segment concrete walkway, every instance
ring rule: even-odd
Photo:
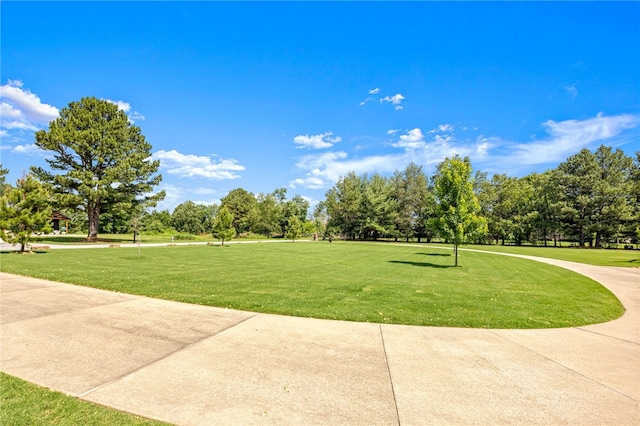
[[[640,269],[599,267],[546,259],[537,259],[582,273],[599,281],[617,295],[628,311],[621,319],[607,323],[577,328],[533,330],[492,330],[403,326],[319,320],[251,313],[158,300],[1,273],[1,371],[94,402],[147,417],[185,425],[248,424],[412,425],[429,424],[530,424],[640,425]]]

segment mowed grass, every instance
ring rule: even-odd
[[[575,326],[608,321],[622,315],[624,308],[610,292],[594,281],[564,269],[528,260],[475,252],[460,252],[460,267],[454,268],[451,252],[426,245],[407,247],[389,244],[306,242],[237,244],[225,247],[211,246],[143,247],[139,257],[137,249],[120,248],[84,250],[54,250],[34,255],[0,254],[0,267],[2,271],[165,299],[258,312],[353,321],[420,325],[489,328],[539,328]]]
[[[491,245],[472,245],[462,247],[492,252],[498,252],[518,254],[556,259],[588,264],[598,266],[635,267],[640,267],[640,250],[606,249],[601,249],[569,247],[513,246]]]
[[[162,423],[153,421],[83,401],[27,382],[4,373],[0,372],[0,425],[102,425],[106,426],[117,425],[165,425]]]

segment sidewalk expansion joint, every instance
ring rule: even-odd
[[[588,329],[583,327],[575,327],[575,329],[589,333],[590,333],[605,337],[622,342],[631,344],[636,345],[640,345],[637,341],[633,341],[625,339],[620,338],[609,334],[606,334],[594,331]]]
[[[260,314],[255,314],[246,317],[239,321],[221,329],[211,334],[206,335],[175,350],[167,353],[162,356],[111,379],[99,385],[85,391],[77,395],[78,398],[83,398],[100,389],[106,387],[123,379],[141,370],[164,360],[174,355],[190,348],[204,341],[216,336],[241,324],[259,315]]]
[[[384,337],[384,334],[382,328],[382,324],[379,324],[379,328],[382,347],[385,359],[385,363],[387,367],[388,377],[389,375],[389,381],[393,398],[396,415],[398,425],[400,425],[400,418],[397,400],[393,382],[393,378],[391,373],[391,369],[389,363]]]
[[[491,333],[498,337],[499,337],[528,351],[549,361],[554,364],[579,376],[591,382],[599,385],[610,390],[615,393],[636,402],[640,402],[632,396],[626,394],[617,389],[610,386],[580,372],[558,361],[517,342],[510,339],[497,333],[493,332]]]

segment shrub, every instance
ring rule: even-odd
[[[196,236],[192,234],[186,233],[179,233],[174,235],[174,239],[179,241],[182,240],[195,240],[196,238]]]

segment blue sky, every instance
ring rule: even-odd
[[[207,203],[217,202],[230,190],[240,187],[257,194],[285,186],[290,197],[297,194],[319,201],[338,178],[349,172],[390,174],[412,162],[422,165],[429,175],[443,158],[456,154],[470,157],[475,170],[521,176],[551,168],[583,148],[593,149],[602,144],[621,148],[631,157],[640,147],[640,3],[548,2],[374,2],[276,3],[167,2],[1,2],[1,159],[12,183],[33,165],[45,165],[45,154],[33,146],[35,130],[45,128],[62,107],[87,95],[119,103],[153,146],[153,157],[160,160],[166,199],[157,207],[171,209],[185,200]]]

